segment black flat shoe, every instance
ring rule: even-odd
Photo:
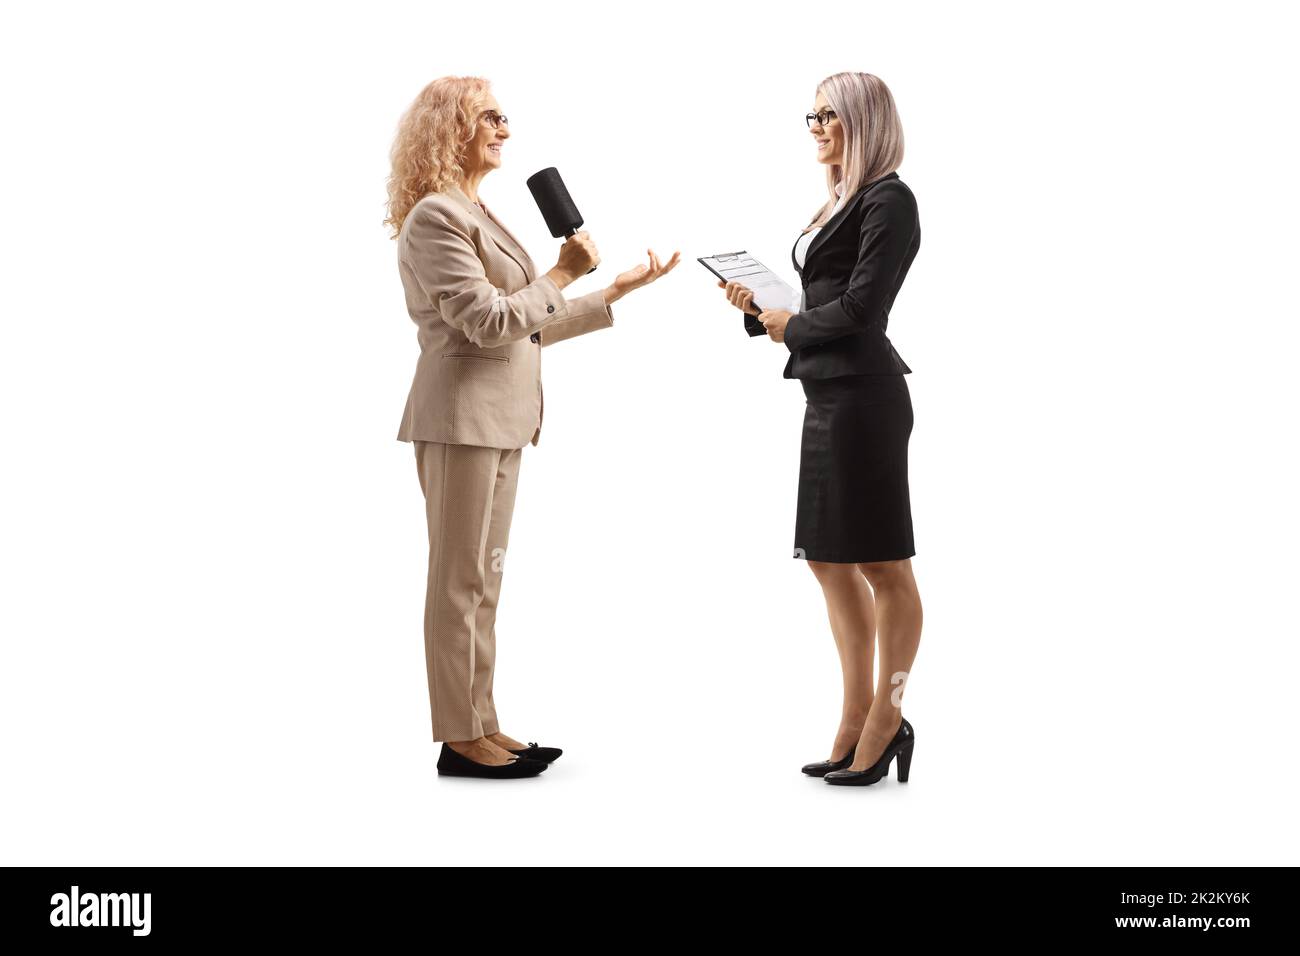
[[[891,760],[897,757],[898,782],[903,783],[908,781],[915,737],[912,726],[904,717],[898,730],[876,763],[862,771],[843,769],[827,773],[824,777],[826,783],[834,785],[846,785],[859,786],[870,785],[887,776]]]
[[[819,777],[825,776],[828,772],[837,771],[850,765],[854,759],[855,748],[852,748],[845,757],[837,761],[821,761],[802,766],[802,772],[810,776]]]
[[[508,763],[496,766],[478,763],[452,749],[444,741],[437,764],[438,775],[495,779],[513,779],[536,776],[548,768],[547,763],[520,757]]]
[[[529,742],[528,748],[508,751],[523,758],[541,761],[548,764],[556,760],[563,752],[561,748],[541,747],[534,742]]]

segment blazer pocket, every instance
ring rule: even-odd
[[[459,358],[481,360],[494,361],[509,364],[510,360],[509,356],[472,353],[444,353],[442,358]]]

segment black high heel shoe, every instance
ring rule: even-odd
[[[535,776],[546,770],[549,764],[539,761],[521,757],[502,765],[489,765],[476,762],[452,749],[444,741],[437,764],[438,775],[495,779],[515,779]]]
[[[873,784],[888,775],[890,762],[896,757],[898,763],[897,770],[899,783],[907,783],[909,776],[915,738],[913,727],[904,717],[898,730],[876,763],[861,771],[842,769],[827,773],[824,777],[826,783],[834,785],[849,785],[860,786]]]
[[[846,756],[837,761],[821,761],[805,765],[801,768],[803,773],[815,777],[821,777],[832,771],[837,771],[843,768],[850,766],[854,758],[855,748],[851,748]]]
[[[540,761],[548,764],[553,762],[564,753],[561,748],[543,747],[534,742],[529,742],[528,748],[513,750],[508,751],[523,758]]]

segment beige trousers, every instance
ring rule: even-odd
[[[416,440],[414,446],[421,487],[425,498],[429,537],[429,559],[424,625],[425,651],[434,741],[466,741],[499,731],[492,691],[495,651],[495,619],[523,449],[504,449]]]

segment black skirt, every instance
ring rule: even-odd
[[[836,563],[861,563],[904,559],[915,555],[906,454],[914,420],[909,391],[903,374],[853,375],[828,379],[801,379],[807,401],[802,437],[794,552],[795,558]]]

